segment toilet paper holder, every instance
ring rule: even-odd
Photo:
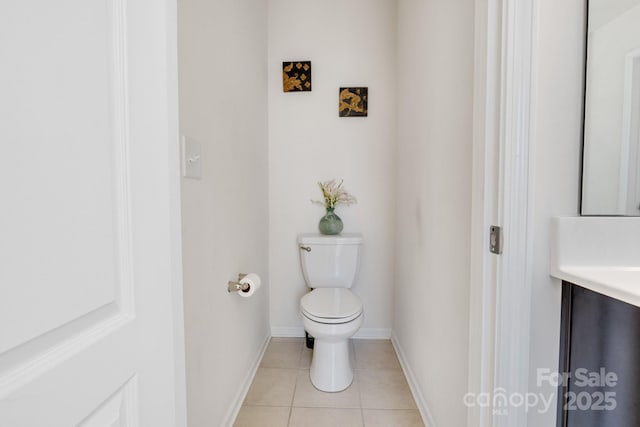
[[[239,273],[238,277],[238,281],[229,281],[228,284],[228,292],[247,291],[249,289],[250,285],[249,283],[240,283],[240,282],[243,278],[247,276],[247,274],[243,273]]]

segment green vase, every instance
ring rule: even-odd
[[[343,230],[343,223],[339,216],[334,213],[334,208],[327,208],[326,214],[322,217],[319,223],[319,230],[321,234],[329,235],[333,235],[338,234]]]

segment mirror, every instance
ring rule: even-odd
[[[586,215],[617,215],[640,216],[640,0],[588,0],[587,56],[586,67],[583,172],[581,214]]]

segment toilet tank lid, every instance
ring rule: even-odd
[[[325,235],[317,233],[308,233],[306,234],[300,234],[297,240],[299,244],[312,245],[358,245],[363,243],[363,236],[359,233],[344,233],[336,235]]]

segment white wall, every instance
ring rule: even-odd
[[[230,424],[233,408],[257,358],[269,334],[268,325],[267,204],[267,177],[266,0],[237,0],[215,1],[184,0],[179,2],[179,75],[181,132],[202,144],[203,177],[201,181],[182,179],[185,323],[189,427]],[[227,293],[226,282],[236,277],[239,272],[257,272],[264,280],[264,286],[249,300]]]
[[[269,83],[269,265],[271,289],[270,318],[274,335],[299,335],[304,332],[298,313],[299,300],[307,290],[300,270],[296,237],[300,233],[316,232],[324,207],[310,204],[310,199],[322,199],[317,182],[333,178],[344,179],[345,187],[358,198],[359,203],[348,207],[338,207],[336,213],[344,220],[344,232],[361,232],[365,239],[361,273],[353,291],[362,298],[365,309],[365,321],[360,334],[389,335],[392,320],[394,236],[396,113],[395,94],[396,4],[394,0],[367,0],[303,2],[292,0],[270,0],[269,5]],[[311,59],[313,91],[301,93],[282,93],[282,61]],[[367,86],[369,90],[369,115],[365,118],[338,118],[338,91],[341,86]],[[254,203],[260,209],[267,204]]]
[[[537,55],[534,70],[535,125],[533,147],[534,160],[532,182],[534,194],[533,227],[533,240],[532,293],[530,345],[530,371],[529,390],[547,395],[557,392],[553,387],[536,388],[536,372],[540,367],[556,371],[559,365],[559,343],[561,296],[561,286],[559,281],[549,277],[550,223],[552,217],[562,215],[577,215],[580,190],[580,166],[582,103],[584,66],[584,0],[570,0],[559,2],[552,0],[540,0],[538,4]],[[528,427],[555,426],[556,410],[555,402],[547,413],[541,414],[534,410],[529,412]]]
[[[466,411],[462,398],[467,391],[469,320],[469,291],[471,180],[474,25],[474,1],[400,0],[398,14],[398,135],[397,212],[396,227],[397,237],[394,339],[404,358],[416,387],[420,392],[436,426],[466,426]]]

